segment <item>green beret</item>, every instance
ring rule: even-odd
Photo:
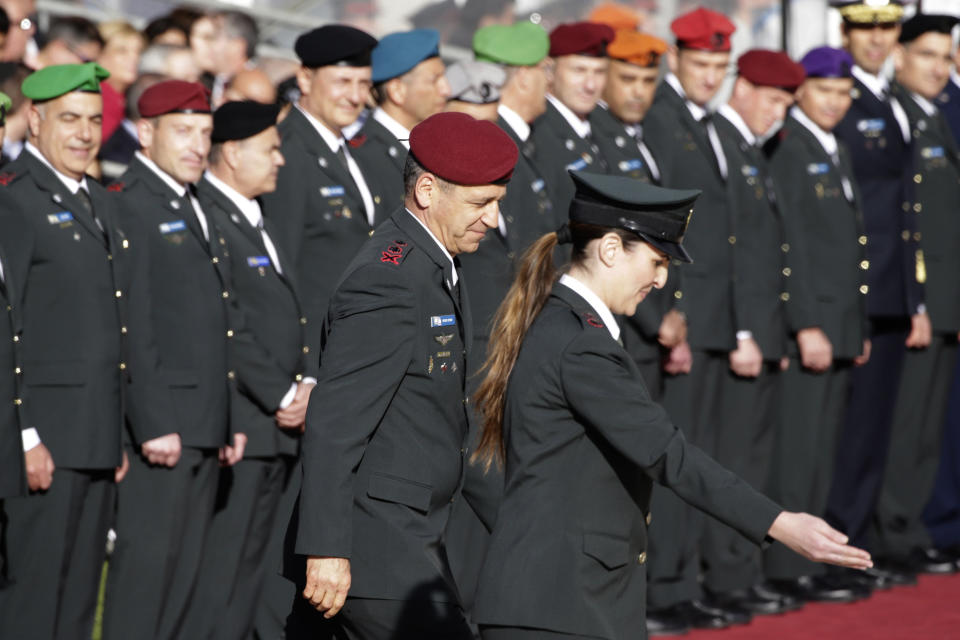
[[[100,93],[100,81],[109,77],[109,72],[94,61],[82,64],[69,64],[48,66],[32,73],[26,77],[22,84],[22,91],[24,95],[34,101],[43,101],[53,99],[73,91],[79,91]]]
[[[512,25],[492,25],[481,28],[475,34],[473,40],[473,49],[477,60],[515,66],[529,66],[536,65],[547,56],[550,46],[550,40],[545,30],[540,26],[525,20]]]

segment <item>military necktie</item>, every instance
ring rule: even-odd
[[[716,162],[720,173],[725,181],[728,175],[728,170],[726,158],[722,148],[719,136],[712,118],[712,114],[707,113],[700,121],[706,130],[710,144],[714,152]]]
[[[269,256],[275,271],[279,274],[283,273],[280,264],[275,246],[264,228],[264,222],[262,216],[256,226],[259,232],[265,248]]]
[[[82,185],[75,194],[86,212],[90,215],[97,226],[103,235],[104,239],[108,239],[105,228],[101,221],[97,216],[93,207],[92,200],[87,190]]]
[[[350,174],[350,169],[343,143],[338,148],[336,152],[336,156],[338,160],[344,169]]]

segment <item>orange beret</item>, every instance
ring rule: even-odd
[[[609,57],[643,67],[658,67],[661,57],[668,49],[668,44],[664,41],[651,35],[625,29],[617,30],[614,41],[608,46],[607,52]]]
[[[605,24],[616,30],[624,29],[633,30],[637,30],[642,21],[642,17],[638,14],[627,7],[616,3],[609,2],[600,5],[593,9],[587,18],[589,22]]]

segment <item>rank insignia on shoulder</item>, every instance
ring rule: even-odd
[[[175,232],[182,231],[186,229],[186,225],[184,220],[177,220],[172,222],[160,223],[159,228],[161,234],[167,234]]]
[[[600,319],[594,314],[590,312],[585,312],[582,314],[587,324],[593,327],[598,328],[604,328],[604,325]]]
[[[430,316],[429,325],[432,328],[439,327],[456,326],[456,315],[442,315],[440,316]]]
[[[390,243],[381,253],[380,261],[384,263],[390,263],[398,266],[405,257],[408,245],[405,241],[395,240]]]
[[[123,192],[125,185],[123,182],[114,182],[107,186],[106,189],[109,192]]]
[[[16,173],[10,172],[4,172],[0,174],[0,185],[6,186],[10,184],[14,179],[16,177]]]

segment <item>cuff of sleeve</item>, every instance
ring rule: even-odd
[[[921,303],[917,306],[916,310],[916,314],[926,314],[927,312],[927,307],[925,303]]]
[[[295,397],[298,385],[298,383],[294,382],[286,393],[281,400],[279,404],[279,409],[285,409],[291,405]]]
[[[41,440],[37,431],[36,428],[31,427],[22,430],[21,434],[23,449],[24,452],[30,451],[41,443]]]
[[[306,376],[301,379],[301,384],[311,384],[316,385],[317,383],[317,378],[310,376]]]
[[[738,341],[743,340],[748,340],[753,338],[752,332],[747,330],[738,330],[735,335]]]

